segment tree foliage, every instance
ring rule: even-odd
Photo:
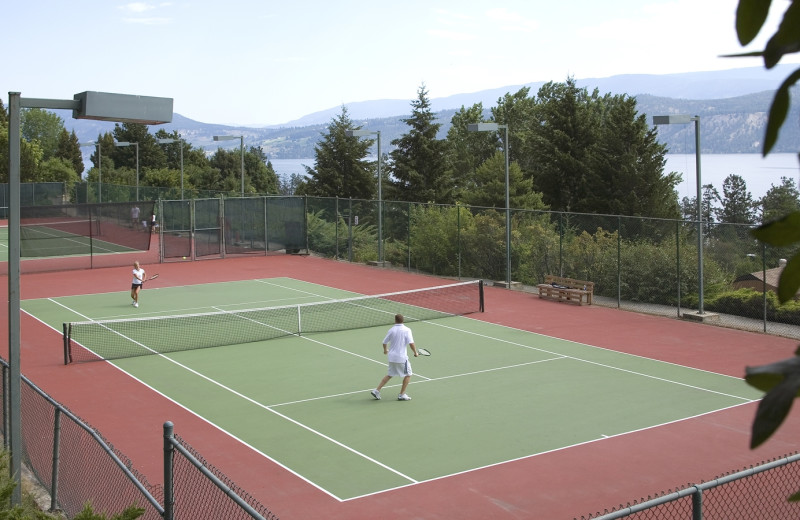
[[[761,214],[761,222],[766,223],[796,211],[800,211],[800,194],[793,178],[783,177],[779,186],[772,185],[765,195],[761,198],[759,202]]]
[[[377,192],[377,169],[375,164],[367,160],[369,150],[375,140],[346,135],[348,131],[360,129],[350,119],[347,109],[343,106],[340,114],[332,120],[322,138],[315,148],[315,167],[305,167],[309,177],[305,185],[298,187],[298,191],[303,194],[316,196],[364,199],[374,199]]]
[[[410,128],[407,133],[390,143],[396,147],[390,154],[391,161],[389,167],[393,178],[390,182],[392,199],[399,200],[421,202],[432,202],[449,204],[454,202],[455,190],[454,182],[447,169],[444,143],[436,138],[441,125],[435,122],[435,115],[432,111],[427,91],[424,85],[419,87],[416,100],[411,102],[412,112],[410,117],[402,120]]]
[[[759,405],[752,428],[751,447],[755,448],[771,437],[787,416],[795,398],[800,396],[800,347],[795,353],[795,357],[765,366],[746,368],[747,383],[767,393]],[[800,52],[800,0],[792,0],[784,12],[783,20],[762,51],[745,54],[763,56],[765,68],[772,68],[787,54]],[[785,121],[790,105],[789,89],[800,80],[800,68],[797,68],[781,85],[775,95],[770,111],[762,153],[767,155],[777,140],[778,134]],[[766,20],[771,2],[760,0],[739,0],[735,26],[741,45],[747,45],[757,36]],[[794,211],[779,219],[763,225],[752,233],[755,237],[766,244],[782,247],[800,242],[800,212]],[[789,301],[800,287],[800,254],[796,254],[789,261],[781,274],[778,291],[779,300],[783,303]],[[793,501],[800,501],[800,490],[788,498]]]
[[[547,83],[537,92],[533,123],[528,127],[530,147],[535,151],[534,162],[530,166],[535,188],[542,193],[544,202],[557,211],[634,215],[673,218],[679,214],[674,192],[679,179],[675,174],[663,175],[666,148],[657,141],[655,131],[648,126],[643,115],[637,115],[635,99],[623,95],[600,95],[597,89],[591,92],[584,88],[578,88],[574,79],[569,78],[563,83]]]

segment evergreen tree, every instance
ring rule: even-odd
[[[543,194],[544,202],[557,211],[593,211],[584,203],[589,191],[590,179],[593,174],[590,153],[598,139],[599,118],[588,108],[598,97],[596,90],[591,96],[586,89],[579,89],[571,77],[564,83],[558,84],[551,82],[542,86],[537,95],[537,106],[532,136],[536,157],[532,172],[535,188]]]
[[[245,155],[245,170],[253,192],[260,194],[274,194],[278,193],[278,179],[271,163],[261,147],[252,146]]]
[[[719,222],[723,223],[750,224],[755,222],[756,214],[756,203],[754,202],[751,194],[747,189],[745,180],[739,175],[731,174],[723,181],[723,196],[721,199],[721,207],[715,210],[715,214]]]
[[[625,95],[606,95],[592,103],[591,109],[600,113],[600,124],[596,141],[590,150],[589,162],[592,172],[587,183],[588,190],[579,208],[583,211],[596,213],[663,218],[678,218],[679,210],[675,189],[681,180],[678,173],[664,174],[666,147],[658,142],[656,131],[648,125],[645,114],[637,114],[635,99]]]
[[[470,190],[464,192],[464,202],[469,205],[486,207],[505,208],[505,155],[503,151],[498,151],[477,168],[475,174],[475,186]],[[545,209],[540,193],[533,192],[532,180],[523,178],[522,172],[517,163],[510,163],[509,168],[509,190],[510,208],[515,209]]]
[[[390,168],[393,178],[390,182],[390,198],[396,200],[449,204],[454,202],[454,182],[447,170],[445,142],[436,139],[441,124],[435,122],[435,117],[424,85],[418,88],[418,98],[411,103],[412,113],[410,117],[401,121],[410,127],[408,132],[397,139],[392,140],[391,144],[396,147],[390,154],[391,160]]]
[[[508,124],[509,138],[509,161],[518,164],[524,173],[526,178],[531,178],[534,164],[538,156],[535,144],[535,139],[532,139],[532,128],[536,122],[536,104],[534,99],[529,97],[530,87],[524,87],[513,94],[508,93],[497,100],[497,105],[491,109],[492,119],[500,124]],[[497,138],[498,146],[502,148],[503,144],[498,133]]]
[[[469,108],[463,107],[454,114],[451,120],[451,126],[448,132],[446,142],[446,155],[447,175],[454,180],[454,199],[460,201],[466,201],[476,193],[478,181],[475,177],[477,167],[494,155],[498,147],[497,135],[487,132],[468,132],[468,125],[483,121],[483,108],[482,103],[478,103]]]
[[[657,142],[655,131],[649,128],[644,115],[637,115],[635,99],[625,96],[613,95],[600,96],[597,89],[590,93],[584,88],[578,88],[574,79],[570,78],[563,84],[547,83],[538,91],[532,126],[526,127],[525,145],[534,157],[528,161],[535,188],[542,192],[544,201],[554,210],[593,213],[604,213],[671,218],[677,217],[679,209],[674,191],[679,179],[675,174],[663,175],[665,147]]]
[[[138,143],[139,163],[140,173],[143,174],[145,169],[163,167],[165,163],[165,152],[162,145],[157,144],[155,138],[146,125],[128,122],[116,125],[112,133],[115,140],[119,142],[125,142]],[[109,150],[109,156],[113,158],[114,163],[117,168],[124,167],[135,169],[136,165],[136,146],[120,147],[113,146],[113,141],[112,146]],[[106,150],[104,146],[102,155],[106,156]]]
[[[369,200],[377,198],[377,168],[375,163],[365,160],[375,140],[346,135],[347,131],[358,129],[350,119],[347,108],[343,106],[340,115],[334,118],[328,126],[326,134],[322,134],[322,139],[315,147],[315,160],[314,167],[305,166],[308,177],[305,183],[298,186],[298,193],[312,196],[349,198]]]
[[[83,157],[81,153],[78,139],[74,129],[70,134],[66,129],[62,128],[59,137],[55,157],[66,161],[70,164],[77,175],[79,176],[83,173],[85,166],[83,162]]]
[[[702,185],[701,195],[702,197],[701,207],[702,219],[704,223],[710,224],[715,222],[714,217],[716,211],[716,204],[722,199],[714,186],[710,184]],[[681,205],[681,212],[684,220],[695,222],[697,221],[697,214],[696,197],[683,197]]]
[[[792,178],[782,177],[780,186],[776,186],[772,185],[763,198],[758,202],[761,212],[761,222],[766,223],[783,217],[793,212],[800,211],[800,193],[795,182]]]

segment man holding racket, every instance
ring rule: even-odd
[[[388,332],[383,341],[383,351],[388,357],[388,372],[375,389],[370,392],[375,399],[381,400],[380,390],[393,376],[403,376],[401,390],[397,400],[404,401],[412,400],[406,393],[412,372],[406,347],[410,346],[416,358],[419,354],[415,345],[412,332],[404,323],[404,317],[398,313],[395,317],[395,323]]]
[[[138,296],[141,289],[146,278],[146,274],[145,269],[141,267],[138,261],[135,261],[133,265],[133,278],[131,288],[131,296],[133,301],[132,305],[138,308]]]

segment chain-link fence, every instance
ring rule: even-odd
[[[356,262],[374,262],[381,259],[393,267],[443,276],[513,282],[531,290],[549,274],[594,282],[594,303],[624,309],[675,316],[694,315],[732,327],[800,338],[800,297],[780,306],[776,294],[783,259],[791,259],[799,247],[776,248],[763,246],[750,236],[751,225],[704,223],[701,236],[696,221],[541,211],[511,210],[510,245],[507,241],[505,209],[385,201],[382,220],[377,218],[377,201],[308,197],[309,252]],[[378,236],[384,237],[379,249]]]
[[[581,520],[615,520],[624,518],[631,520],[720,520],[743,519],[784,519],[800,517],[800,502],[791,502],[787,499],[800,488],[800,454],[796,454],[778,459],[738,472],[719,477],[711,481],[663,493],[654,498],[650,497],[599,513],[582,516]]]
[[[169,440],[165,440],[165,486],[153,485],[133,468],[133,463],[90,426],[49,396],[26,377],[22,376],[21,393],[21,407],[23,463],[50,495],[50,510],[62,512],[70,518],[78,515],[89,501],[95,513],[113,516],[133,505],[144,509],[143,520],[187,520],[201,518],[276,520],[276,516],[232,482],[176,436],[172,436],[171,423]],[[9,375],[8,363],[0,359],[2,370],[2,396],[4,448],[9,449],[7,430],[9,412],[7,399]]]
[[[228,198],[159,201],[159,237],[161,241],[162,259],[186,259],[217,256],[221,257],[235,255],[264,255],[276,252],[294,253],[307,249],[306,215],[305,198],[271,196],[265,197]]]
[[[20,183],[20,206],[62,205],[69,202],[66,184],[62,182],[43,182],[41,183]],[[0,219],[7,219],[9,215],[10,200],[8,183],[0,183]]]

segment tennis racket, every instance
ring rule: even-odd
[[[419,348],[418,346],[417,351],[420,356],[430,356],[431,354],[429,350],[425,348]]]
[[[147,281],[148,281],[156,279],[161,275],[157,273],[147,279]]]

